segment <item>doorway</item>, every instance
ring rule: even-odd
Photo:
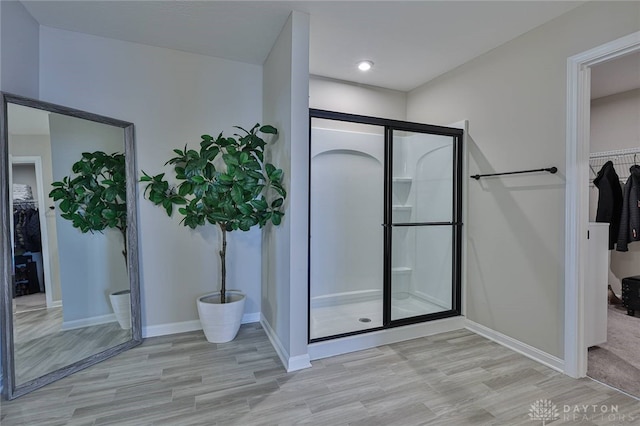
[[[461,311],[462,130],[457,129],[318,110],[310,110],[310,190],[309,327],[309,341],[315,342],[459,315]]]
[[[11,223],[14,254],[14,265],[16,276],[20,272],[20,276],[24,283],[13,290],[23,297],[24,303],[18,303],[24,310],[43,309],[54,307],[56,303],[53,298],[53,280],[51,271],[49,237],[45,200],[47,196],[44,185],[42,157],[38,156],[10,156],[11,168],[10,183],[15,195],[11,197],[14,219]],[[20,241],[15,240],[20,235]],[[22,229],[16,230],[19,225]]]
[[[587,346],[585,336],[585,282],[587,277],[588,259],[587,243],[589,212],[589,174],[591,78],[591,67],[636,52],[640,51],[640,31],[568,58],[567,85],[567,153],[566,164],[567,176],[565,236],[565,295],[564,370],[567,375],[577,378],[587,376]]]

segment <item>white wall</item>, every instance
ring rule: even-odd
[[[288,191],[284,219],[279,227],[266,226],[263,232],[262,257],[262,298],[261,302],[263,321],[287,370],[293,370],[310,366],[307,349],[308,293],[307,276],[308,254],[308,171],[309,151],[308,106],[309,81],[308,72],[309,44],[309,15],[293,11],[264,63],[263,82],[264,90],[263,94],[264,122],[274,125],[280,132],[279,140],[270,149],[269,158],[284,171],[284,184]]]
[[[590,152],[596,152],[633,148],[640,149],[640,89],[628,91],[592,100],[591,104],[590,133]]]
[[[631,148],[640,149],[640,89],[637,89],[592,100],[591,105],[590,152],[598,152]],[[610,271],[614,274],[610,276],[609,283],[617,294],[621,294],[621,282],[623,278],[640,274],[640,243],[631,243],[628,252],[611,251]],[[593,184],[590,188],[590,218],[595,219],[597,209],[598,191]],[[623,170],[613,160],[617,171],[621,175],[628,176],[628,167],[624,166],[627,170]],[[637,158],[640,164],[640,153]]]
[[[377,117],[401,120],[406,120],[406,93],[397,91],[325,78],[312,75],[309,82],[309,108]]]
[[[19,1],[12,0],[0,1],[0,90],[11,93],[34,98],[38,98],[39,88],[38,76],[39,66],[39,25]]]
[[[16,1],[0,1],[0,91],[8,92],[31,97],[37,97],[39,92],[39,82],[38,78],[39,64],[39,26],[26,10],[23,5]],[[8,167],[1,171],[8,182]],[[1,152],[0,158],[3,162],[8,161]],[[4,192],[0,189],[1,199],[7,197]],[[2,386],[2,380],[0,376],[0,389]]]
[[[568,57],[638,30],[640,26],[640,3],[596,2],[586,4],[497,48],[409,93],[407,110],[408,120],[443,124],[469,119],[469,168],[470,174],[558,166],[558,175],[538,174],[489,179],[469,182],[467,240],[468,247],[467,318],[557,357],[563,357],[564,297],[564,228],[566,69]]]
[[[232,132],[232,125],[251,126],[262,119],[262,68],[258,66],[43,27],[40,33],[40,94],[44,100],[120,119],[134,123],[138,168],[154,174],[167,169],[162,166],[171,155],[174,147],[197,144],[204,133]],[[180,217],[168,218],[164,210],[143,199],[139,194],[140,255],[143,325],[150,335],[198,328],[195,298],[219,289],[218,231],[211,225],[194,231],[179,225]],[[254,230],[247,233],[230,233],[228,249],[228,287],[241,289],[248,294],[245,313],[259,313],[260,283],[260,231]]]

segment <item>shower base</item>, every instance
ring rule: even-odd
[[[374,299],[367,297],[365,301],[352,297],[344,297],[349,301],[329,303],[326,297],[312,299],[310,314],[310,337],[313,339],[353,332],[375,328],[382,327],[383,323],[382,313],[383,309],[383,302],[381,296]],[[408,295],[401,298],[392,298],[392,319],[398,319],[444,311],[446,308],[412,295]],[[340,299],[339,295],[332,295],[330,299],[335,301]]]

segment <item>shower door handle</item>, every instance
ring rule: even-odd
[[[400,223],[384,224],[380,224],[384,227],[414,227],[435,226],[453,226],[451,225],[458,226],[463,223],[457,222],[410,222],[408,223]]]

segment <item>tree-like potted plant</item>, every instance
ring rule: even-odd
[[[226,290],[226,265],[227,233],[236,230],[247,231],[255,226],[262,227],[269,223],[279,225],[282,221],[286,192],[282,183],[283,171],[265,160],[265,141],[261,135],[277,136],[277,130],[274,126],[257,124],[249,130],[237,127],[242,133],[231,137],[202,135],[199,149],[174,149],[175,156],[165,163],[172,165],[176,184],[170,184],[163,173],[152,176],[144,172],[140,182],[146,182],[144,196],[155,204],[163,207],[168,215],[172,215],[175,204],[182,217],[181,224],[193,229],[210,224],[217,225],[220,231],[221,243],[219,253],[221,264],[220,291],[197,298],[198,313],[207,340],[216,343],[228,342],[234,339],[239,330],[244,310],[245,295],[240,290]]]
[[[81,159],[72,165],[72,175],[66,176],[60,181],[53,182],[49,196],[55,201],[60,201],[59,206],[61,217],[72,222],[72,226],[78,229],[83,233],[103,232],[107,229],[117,229],[123,237],[123,253],[125,269],[127,264],[127,218],[126,195],[126,177],[125,156],[121,153],[107,154],[101,151],[84,152]],[[131,329],[130,311],[130,289],[113,292],[109,295],[113,310],[122,329]]]

